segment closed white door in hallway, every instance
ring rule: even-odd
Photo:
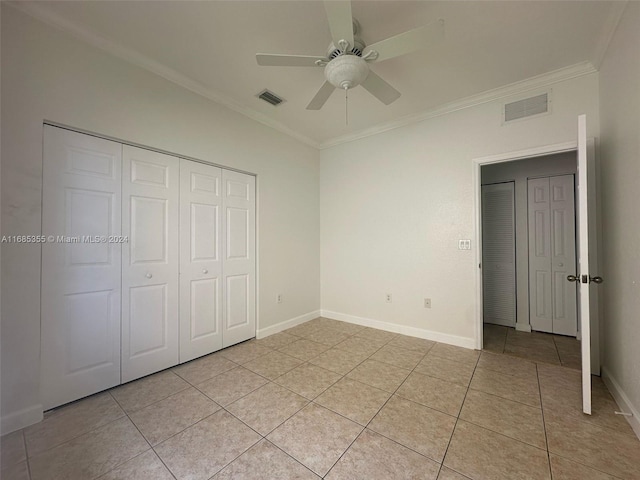
[[[577,336],[577,300],[575,284],[566,281],[567,275],[576,275],[576,256],[574,175],[562,175],[558,176],[529,179],[528,184],[529,237],[529,261],[530,321],[533,330],[565,335]]]

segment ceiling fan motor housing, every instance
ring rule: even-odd
[[[369,67],[364,59],[355,55],[340,55],[329,62],[325,68],[325,76],[328,81],[337,88],[344,89],[350,89],[360,84],[365,81],[369,73]]]
[[[331,59],[335,58],[340,55],[345,54],[351,54],[359,56],[362,56],[362,54],[366,45],[360,37],[354,36],[354,45],[349,45],[347,51],[343,51],[343,50],[340,46],[336,46],[333,42],[329,45],[327,52],[327,58]]]

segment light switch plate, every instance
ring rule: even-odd
[[[471,240],[469,239],[460,239],[458,245],[458,249],[461,250],[471,250]]]

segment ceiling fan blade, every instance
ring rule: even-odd
[[[333,85],[326,80],[324,83],[311,101],[306,108],[308,110],[320,110],[329,98],[335,89]]]
[[[264,54],[258,53],[256,56],[257,64],[263,66],[282,66],[305,67],[313,67],[317,66],[315,62],[319,60],[327,62],[327,58],[320,56],[287,55],[281,54]]]
[[[386,105],[388,105],[398,99],[402,94],[399,92],[380,77],[372,71],[370,71],[365,81],[361,85],[370,93]]]
[[[334,45],[338,48],[340,39],[349,42],[350,47],[354,47],[353,30],[353,23],[351,7],[351,2],[348,0],[325,0],[324,4]]]
[[[414,52],[420,49],[426,48],[432,43],[440,39],[444,36],[444,21],[440,20],[426,25],[383,40],[367,46],[363,53],[363,56],[373,49],[378,53],[378,58],[374,61],[382,61],[399,56]]]

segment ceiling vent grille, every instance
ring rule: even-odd
[[[547,113],[549,108],[548,93],[543,94],[510,103],[504,105],[504,123],[540,114]]]
[[[274,93],[266,89],[256,96],[264,101],[274,106],[278,106],[280,104],[284,102],[285,101]]]

